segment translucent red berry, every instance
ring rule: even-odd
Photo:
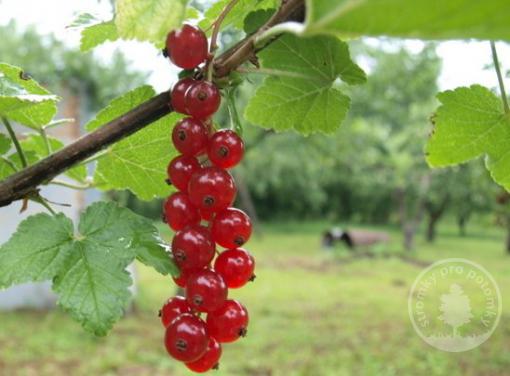
[[[167,52],[171,61],[176,65],[184,69],[193,69],[206,60],[208,55],[208,45],[207,38],[203,31],[191,25],[186,24],[179,30],[175,30],[169,33],[167,37],[166,44]]]
[[[195,361],[187,363],[185,363],[186,367],[192,371],[199,373],[203,373],[208,371],[212,369],[218,369],[219,361],[221,357],[222,352],[222,348],[220,343],[215,339],[211,337],[206,351],[202,357]]]
[[[176,359],[185,362],[191,362],[197,360],[206,353],[210,338],[207,332],[206,326],[203,320],[189,313],[185,313],[177,317],[166,329],[164,341],[166,349],[171,356]]]
[[[227,300],[223,306],[218,310],[208,314],[206,322],[209,335],[213,337],[220,342],[232,342],[236,340],[240,337],[244,337],[247,332],[247,328],[249,319],[247,310],[242,304],[235,300]]]
[[[226,284],[230,288],[238,288],[244,286],[248,281],[253,280],[254,276],[255,260],[247,251],[241,248],[236,249],[224,250],[216,259],[214,265],[214,270],[221,275]]]
[[[194,309],[201,312],[211,312],[217,310],[224,304],[228,294],[228,290],[226,285],[221,276],[217,272],[208,269],[204,269],[189,276],[186,283],[186,298],[189,305]]]
[[[192,204],[187,194],[180,192],[176,192],[167,198],[164,203],[164,215],[166,222],[173,230],[178,231],[190,225],[199,224],[201,219],[199,212]]]
[[[167,174],[171,184],[181,191],[187,192],[188,184],[191,177],[194,173],[200,170],[201,166],[199,162],[195,157],[181,155],[174,158],[169,164],[167,170]]]
[[[182,288],[186,288],[186,282],[189,276],[194,273],[200,270],[201,269],[181,269],[180,271],[180,275],[177,277],[172,277],[176,285],[177,285]]]
[[[223,247],[231,249],[239,247],[246,243],[251,236],[252,226],[250,218],[241,210],[230,207],[216,214],[212,224],[211,234],[214,241]]]
[[[187,114],[185,103],[185,97],[186,93],[190,87],[196,83],[197,81],[190,77],[185,77],[178,81],[174,86],[171,93],[171,105],[174,111],[183,114]]]
[[[186,111],[192,116],[198,119],[206,119],[215,113],[218,109],[221,102],[221,98],[219,90],[213,83],[206,81],[201,81],[191,86],[186,92],[185,101]]]
[[[191,201],[200,211],[218,212],[230,206],[235,198],[236,190],[233,178],[227,171],[216,167],[208,167],[202,169],[193,175],[189,182],[188,191]]]
[[[206,150],[208,139],[208,135],[206,127],[201,121],[191,118],[185,118],[178,121],[172,132],[172,140],[176,149],[184,155],[189,156],[196,156],[204,153]]]
[[[210,160],[216,166],[227,169],[233,167],[239,163],[243,157],[244,153],[244,142],[233,130],[219,130],[212,135],[209,141],[207,153]]]
[[[172,243],[172,252],[176,263],[181,270],[201,269],[208,265],[214,257],[215,251],[215,246],[210,236],[208,229],[199,225],[194,225],[186,227],[182,230],[177,232],[174,237]]]
[[[163,306],[160,311],[160,316],[163,326],[168,327],[173,321],[173,320],[182,314],[187,313],[191,313],[191,308],[184,297],[178,296],[169,299]]]

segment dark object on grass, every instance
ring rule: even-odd
[[[381,243],[388,243],[390,239],[389,235],[384,232],[380,232],[361,230],[343,230],[337,227],[335,227],[323,233],[322,238],[322,248],[333,248],[335,244],[343,242],[351,250],[360,247],[367,247]]]

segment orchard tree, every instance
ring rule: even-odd
[[[21,222],[15,234],[0,249],[0,287],[28,281],[52,280],[60,306],[91,332],[103,336],[121,316],[129,298],[130,278],[124,268],[136,258],[187,287],[185,302],[175,297],[162,307],[162,320],[166,327],[165,344],[169,353],[197,372],[213,367],[221,355],[221,342],[231,342],[246,334],[248,319],[247,309],[236,301],[227,299],[228,288],[236,288],[251,280],[253,258],[238,248],[249,239],[251,226],[246,214],[229,207],[237,190],[227,169],[239,162],[243,150],[239,125],[233,130],[215,130],[221,127],[210,118],[220,105],[220,90],[225,97],[250,74],[266,75],[243,110],[244,118],[253,124],[277,131],[293,130],[305,135],[335,132],[348,114],[350,102],[346,85],[361,85],[367,80],[364,72],[350,57],[348,44],[342,40],[362,36],[385,36],[433,39],[475,38],[482,39],[510,39],[506,16],[510,8],[507,0],[445,2],[386,0],[374,2],[315,0],[266,0],[262,1],[218,0],[202,14],[187,6],[186,0],[117,0],[111,20],[98,20],[89,14],[82,14],[72,25],[82,28],[81,50],[87,51],[104,42],[127,38],[150,42],[184,72],[171,91],[156,94],[150,86],[142,86],[115,99],[84,127],[90,133],[44,158],[28,158],[27,146],[20,143],[12,127],[13,122],[40,133],[44,147],[47,140],[45,126],[54,120],[58,98],[28,75],[21,67],[0,63],[0,116],[6,132],[0,136],[0,206],[21,202],[22,208],[37,202],[50,212],[34,215]],[[507,189],[510,185],[508,142],[510,137],[509,110],[493,43],[493,54],[500,79],[501,97],[478,85],[438,94],[441,105],[434,117],[434,133],[427,147],[427,162],[436,167],[458,164],[485,154],[493,179]],[[128,189],[143,200],[171,195],[165,203],[165,219],[176,232],[170,253],[151,222],[113,203],[97,202],[85,210],[77,226],[42,197],[38,187],[50,183],[58,175],[92,161],[96,162],[90,185],[103,190]],[[222,51],[218,47],[219,35],[230,28],[246,33]],[[215,243],[229,249],[217,256],[213,269],[207,269],[215,255]],[[168,172],[174,188],[167,187]],[[195,312],[207,314],[205,322]],[[209,221],[210,229],[198,224]]]

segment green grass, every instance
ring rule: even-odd
[[[408,318],[407,299],[409,288],[423,267],[394,257],[379,257],[351,260],[343,253],[333,255],[320,249],[320,233],[328,226],[323,223],[286,223],[263,226],[263,236],[254,236],[249,248],[257,259],[257,280],[243,289],[232,291],[231,296],[239,299],[248,307],[251,317],[248,337],[234,344],[225,346],[220,370],[215,375],[427,375],[506,375],[510,366],[510,311],[504,307],[500,324],[493,336],[483,345],[471,351],[457,354],[438,351],[425,344],[414,331]],[[138,266],[139,290],[134,311],[116,325],[113,331],[105,338],[96,338],[86,333],[74,322],[57,310],[50,312],[17,312],[0,314],[0,375],[187,375],[186,368],[168,358],[162,345],[163,330],[156,314],[162,302],[175,291],[172,281],[144,267]],[[454,228],[446,225],[434,245],[425,244],[419,235],[415,258],[429,262],[448,257],[464,257],[479,263],[487,268],[499,283],[504,302],[510,299],[510,257],[503,252],[504,233],[490,227],[478,229],[465,238],[457,237]],[[394,229],[387,228],[393,239],[385,251],[400,254],[400,236]]]

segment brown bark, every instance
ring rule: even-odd
[[[16,200],[22,199],[36,193],[39,185],[45,183],[71,167],[75,164],[93,155],[102,149],[134,133],[169,113],[172,111],[169,92],[164,92],[133,109],[127,113],[113,120],[95,131],[88,134],[48,157],[0,182],[0,206],[6,206]],[[302,21],[304,16],[304,0],[282,0],[281,6],[270,19],[255,33],[247,37],[214,60],[214,74],[216,78],[223,78],[242,64],[252,60],[258,50],[254,45],[255,39],[264,31],[277,24],[288,21]]]

